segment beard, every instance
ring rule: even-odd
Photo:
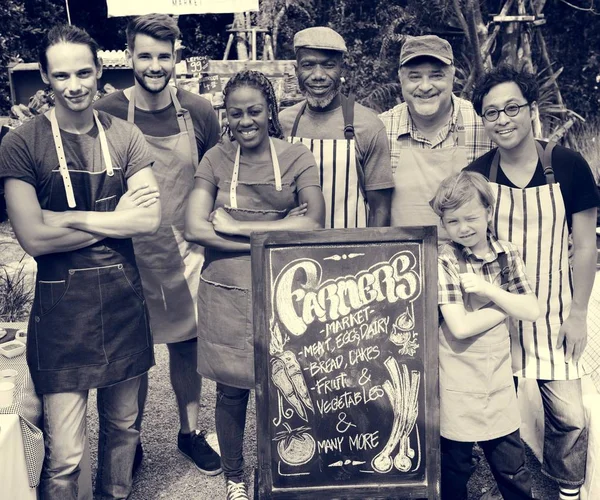
[[[322,109],[327,107],[333,101],[340,91],[341,85],[341,80],[337,79],[334,83],[330,90],[325,95],[317,97],[312,95],[310,92],[302,82],[298,81],[299,88],[304,97],[306,98],[309,105],[313,108],[318,108]]]
[[[153,94],[157,94],[163,91],[166,87],[171,77],[171,74],[163,73],[165,79],[165,83],[159,87],[149,87],[144,80],[144,74],[139,74],[134,70],[134,77],[141,87],[148,92]]]

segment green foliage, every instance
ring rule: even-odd
[[[292,43],[294,33],[303,28],[319,25],[328,25],[343,35],[349,49],[344,92],[353,91],[358,97],[374,104],[378,97],[387,102],[396,102],[400,97],[389,93],[399,88],[390,84],[397,83],[397,63],[401,44],[407,34],[436,33],[448,39],[454,48],[458,74],[455,90],[461,92],[466,82],[474,58],[455,11],[455,6],[465,6],[464,0],[369,0],[260,0],[261,12],[254,16],[255,21],[273,29],[276,40],[278,60],[294,58]],[[600,42],[600,18],[589,12],[578,11],[557,0],[549,0],[544,10],[547,23],[541,28],[556,68],[565,67],[558,80],[567,107],[586,117],[594,117],[600,110],[600,95],[597,78],[600,73],[600,56],[597,52]],[[44,32],[56,22],[66,22],[65,0],[1,0],[0,5],[0,65],[6,67],[10,61],[20,57],[28,63],[37,59],[37,47]],[[228,36],[227,27],[232,21],[232,14],[225,15],[181,16],[179,20],[185,52],[184,57],[201,55],[222,59]],[[69,0],[72,23],[88,30],[104,49],[124,49],[126,18],[106,18],[106,3],[86,0]],[[0,71],[0,114],[6,114],[10,105],[6,71]],[[480,2],[484,22],[489,23],[491,14],[500,11],[504,0],[485,0]],[[497,58],[502,45],[501,37],[492,53]],[[377,96],[377,90],[381,85],[383,90]],[[546,68],[536,68],[541,73]]]
[[[5,322],[23,321],[29,313],[33,293],[31,285],[24,268],[23,259],[21,259],[20,264],[14,272],[2,264],[0,274],[0,321]]]

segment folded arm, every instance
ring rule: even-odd
[[[510,316],[516,319],[526,321],[535,321],[539,316],[540,312],[537,297],[532,293],[522,294],[509,292],[496,285],[488,282],[481,277],[472,273],[464,273],[460,275],[461,285],[466,293],[475,293],[490,300],[503,310]]]
[[[14,178],[6,178],[5,183],[5,195],[9,217],[17,238],[20,244],[26,252],[34,257],[47,254],[72,251],[86,247],[102,240],[103,236],[80,230],[62,227],[56,227],[49,225],[44,222],[42,210],[39,204],[35,189],[31,184]]]
[[[216,232],[213,225],[211,216],[213,211],[217,190],[216,186],[205,180],[200,178],[196,178],[194,188],[190,194],[186,208],[185,225],[185,231],[184,236],[187,241],[196,243],[206,247],[216,248],[225,251],[237,252],[242,251],[250,251],[250,240],[246,237],[238,237],[230,236]]]
[[[118,238],[130,238],[134,236],[153,234],[157,231],[161,220],[160,202],[158,201],[150,206],[138,206],[130,198],[130,194],[125,194],[120,200],[114,212],[103,212],[70,210],[63,212],[56,212],[44,211],[44,221],[48,224],[58,227],[76,229],[105,237]],[[148,167],[137,172],[127,180],[128,193],[134,192],[138,189],[147,186],[158,189],[152,170]]]
[[[299,190],[298,196],[300,205],[306,204],[306,211],[302,217],[287,217],[282,219],[271,221],[238,221],[233,218],[223,210],[219,210],[214,213],[212,222],[214,227],[217,232],[231,235],[232,236],[241,236],[249,238],[252,232],[260,232],[284,230],[290,231],[318,229],[323,227],[325,210],[323,197],[320,188],[316,186],[309,186]]]
[[[484,307],[475,311],[467,311],[463,304],[452,303],[440,305],[440,309],[445,322],[453,336],[460,340],[466,339],[484,332],[504,321],[508,315],[501,308],[494,306]]]

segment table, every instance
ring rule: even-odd
[[[0,414],[0,485],[2,485],[2,497],[9,499],[17,499],[21,500],[36,499],[36,487],[30,487],[26,459],[21,430],[20,417],[15,414]]]
[[[45,453],[43,434],[40,429],[43,425],[41,399],[36,392],[26,362],[25,353],[14,358],[6,358],[0,355],[0,369],[12,368],[18,371],[14,396],[14,402],[12,406],[7,408],[0,408],[0,417],[11,417],[17,421],[21,431],[18,435],[23,449],[22,458],[16,458],[12,460],[17,468],[21,466],[26,467],[26,481],[28,479],[29,487],[34,493],[35,499],[35,489],[38,485]],[[93,496],[92,491],[89,445],[86,438],[84,456],[80,465],[81,469],[79,477],[79,500],[91,500]],[[19,329],[27,329],[27,323],[0,323],[0,327],[4,328],[9,332],[6,338],[10,338]],[[29,498],[25,496],[5,496],[2,489],[2,498]],[[0,465],[4,454],[4,450],[0,450]],[[0,479],[0,485],[4,484]]]
[[[43,435],[40,429],[42,418],[42,405],[33,385],[27,365],[24,353],[13,358],[6,358],[0,354],[0,370],[7,369],[15,369],[18,373],[16,381],[12,407],[0,408],[0,415],[7,415],[16,417],[19,423],[21,439],[25,458],[23,462],[26,466],[29,486],[33,488],[38,486],[44,458],[44,446]],[[17,323],[13,324],[0,323],[0,327],[4,328],[9,332],[6,338],[13,338],[17,329],[26,328],[26,325]],[[7,497],[11,499],[20,497]]]

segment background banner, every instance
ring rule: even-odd
[[[158,13],[178,15],[193,14],[218,13],[228,13],[252,11],[258,11],[259,7],[258,0],[129,0],[125,1],[121,0],[106,0],[108,9],[108,17],[112,17],[142,15],[152,13]]]

